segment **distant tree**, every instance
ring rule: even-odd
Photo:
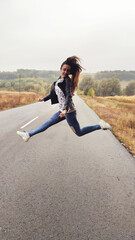
[[[34,89],[34,85],[29,83],[29,84],[26,85],[24,89],[26,91],[30,91]]]
[[[87,87],[86,89],[85,87],[84,94],[85,95],[87,95],[89,90],[89,87]]]
[[[8,90],[12,89],[11,88],[11,83],[9,81],[5,83],[5,88]]]
[[[34,84],[34,89],[36,93],[37,91],[37,93],[41,90],[41,86],[38,84]]]
[[[135,81],[133,81],[129,83],[125,89],[125,94],[129,96],[135,95]]]
[[[5,81],[4,80],[0,80],[0,88],[4,88],[5,86]]]
[[[95,92],[96,97],[97,96],[101,95],[100,94],[99,88],[100,80],[96,80],[95,82],[94,80],[94,86],[93,88]]]
[[[79,88],[82,92],[83,91],[85,92],[83,93],[87,95],[88,90],[92,87],[94,86],[94,82],[92,78],[88,76],[86,76],[86,78],[85,76],[79,84]]]
[[[43,95],[46,95],[47,93],[46,89],[42,87],[41,88],[39,93]]]
[[[92,97],[96,96],[95,95],[95,92],[93,88],[90,88],[88,91],[87,95],[91,96]]]
[[[105,79],[101,80],[99,87],[99,91],[101,96],[110,96],[121,95],[121,91],[120,80],[115,78],[110,78],[112,79]]]

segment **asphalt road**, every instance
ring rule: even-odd
[[[135,160],[119,142],[110,131],[99,130],[86,135],[82,137],[77,137],[68,126],[66,120],[50,128],[46,131],[33,137],[26,143],[22,141],[16,133],[17,130],[31,120],[38,116],[36,120],[27,126],[25,130],[30,131],[43,123],[55,113],[58,109],[58,105],[51,106],[49,102],[41,102],[26,106],[0,112],[0,213],[0,240],[105,240],[135,240]],[[81,126],[93,125],[99,122],[98,116],[76,95],[74,100],[77,110],[77,115]]]

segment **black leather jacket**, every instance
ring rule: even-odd
[[[63,92],[65,96],[66,100],[65,104],[66,108],[65,108],[67,111],[71,103],[72,99],[72,82],[70,77],[64,77],[64,81],[62,83],[58,83],[58,85]],[[46,101],[50,99],[51,99],[51,104],[55,104],[58,103],[58,99],[56,94],[55,91],[55,87],[56,81],[52,84],[51,89],[51,90],[50,94],[45,97],[44,96],[44,101]],[[57,78],[59,79],[62,77]]]

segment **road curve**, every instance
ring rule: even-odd
[[[5,111],[0,112],[1,133],[0,144],[0,240],[101,240],[135,240],[135,160],[119,142],[110,131],[105,131],[99,130],[86,135],[82,137],[77,137],[67,125],[66,120],[50,128],[47,131],[32,137],[28,143],[23,142],[15,132],[28,122],[38,116],[35,121],[26,126],[25,130],[29,131],[42,124],[58,110],[58,105],[51,106],[49,101],[37,103]],[[77,111],[77,117],[81,126],[93,125],[99,123],[99,118],[78,96],[74,96],[74,100]]]

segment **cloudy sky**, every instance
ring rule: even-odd
[[[106,70],[135,70],[135,0],[49,0],[0,0],[0,71],[15,71],[21,68],[26,69],[49,70],[58,70],[62,62],[69,56],[76,55],[81,58],[83,67],[85,68],[87,72],[94,72]]]

